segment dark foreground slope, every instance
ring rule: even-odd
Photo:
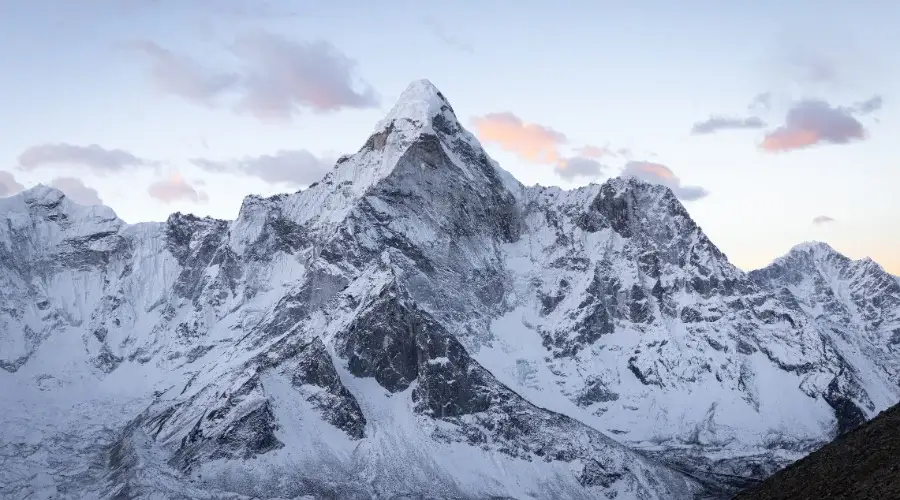
[[[900,405],[895,405],[866,424],[844,435],[805,458],[787,467],[758,486],[737,496],[734,500],[811,499],[900,499]]]

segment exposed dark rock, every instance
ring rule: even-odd
[[[308,398],[322,413],[325,420],[344,431],[353,438],[361,439],[365,434],[366,420],[358,403],[351,393],[343,385],[325,346],[319,338],[315,338],[311,343],[303,348],[298,358],[297,367],[293,374],[292,381],[293,386],[300,386],[308,384],[322,388],[325,391],[316,391]]]
[[[348,369],[355,375],[361,377],[374,377],[379,384],[394,393],[406,389],[417,377],[417,365],[415,331],[409,312],[398,299],[399,292],[394,288],[384,288],[381,293],[378,300],[366,311],[361,314],[350,325],[340,339],[337,347],[341,356],[348,360]]]
[[[737,495],[734,500],[777,500],[883,499],[900,498],[900,466],[897,461],[900,451],[900,406],[894,406],[868,422],[845,434],[806,457],[788,466],[759,485]]]
[[[838,427],[837,434],[843,434],[861,425],[866,422],[865,413],[840,389],[837,377],[830,382],[826,391],[823,396],[826,402],[834,409]]]
[[[590,382],[583,392],[579,394],[575,401],[579,406],[586,407],[599,402],[609,402],[619,400],[619,394],[611,391],[608,388],[601,380],[597,379]]]

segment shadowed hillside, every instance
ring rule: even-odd
[[[787,467],[758,486],[737,496],[734,500],[809,499],[900,499],[900,405],[895,405],[866,424],[844,435],[805,458]]]

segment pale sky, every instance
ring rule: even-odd
[[[887,1],[764,1],[750,2],[636,0],[632,2],[495,0],[477,2],[225,0],[0,0],[0,197],[39,183],[57,186],[75,200],[109,205],[127,222],[163,220],[175,210],[233,220],[245,195],[293,191],[317,180],[340,154],[355,152],[410,81],[427,77],[448,97],[463,124],[480,137],[489,153],[523,183],[575,187],[625,173],[668,184],[710,237],[739,268],[757,269],[802,241],[823,240],[852,258],[872,257],[892,273],[900,275],[900,169],[896,145],[900,135],[900,69],[895,60],[900,41],[900,3]]]

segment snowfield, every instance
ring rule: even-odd
[[[870,260],[852,261],[822,243],[801,244],[767,268],[747,273],[737,269],[705,235],[669,189],[626,177],[573,190],[523,186],[496,164],[458,121],[445,96],[425,80],[413,82],[358,152],[341,158],[323,180],[299,192],[266,198],[248,196],[234,222],[174,213],[165,223],[124,224],[108,207],[81,207],[56,190],[42,185],[0,201],[0,389],[0,496],[7,498],[279,498],[628,499],[724,498],[900,401],[900,281]]]

